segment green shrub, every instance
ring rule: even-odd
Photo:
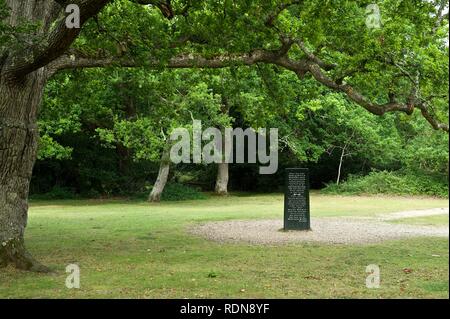
[[[327,185],[323,192],[331,194],[384,194],[407,195],[425,195],[443,197],[448,197],[448,181],[441,178],[427,175],[414,174],[413,172],[405,172],[397,171],[393,172],[385,171],[374,171],[365,176],[349,175],[348,179],[339,185],[333,183]]]
[[[65,187],[55,186],[49,191],[49,192],[41,194],[35,194],[29,197],[32,199],[48,200],[65,199],[73,199],[77,197],[73,189]]]
[[[189,200],[206,199],[209,197],[197,189],[189,186],[177,183],[168,183],[165,187],[163,192],[161,196],[161,201],[172,201]]]

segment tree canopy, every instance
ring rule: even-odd
[[[239,1],[140,1],[120,0],[112,1],[72,1],[80,6],[82,30],[65,28],[63,12],[58,6],[70,3],[66,1],[49,1],[46,10],[54,10],[51,21],[36,20],[28,23],[2,27],[2,52],[7,62],[15,51],[27,52],[8,64],[5,71],[24,73],[48,64],[49,73],[68,68],[105,66],[139,66],[155,68],[189,68],[202,67],[215,68],[236,65],[272,64],[295,73],[300,79],[311,77],[321,84],[335,91],[344,93],[348,99],[376,115],[397,111],[411,115],[416,108],[434,128],[449,131],[446,123],[448,98],[448,47],[447,43],[448,23],[444,16],[445,1],[411,1],[387,0],[379,2],[382,26],[378,28],[366,27],[367,1]],[[46,33],[29,31],[46,28]],[[3,15],[8,15],[4,8]]]

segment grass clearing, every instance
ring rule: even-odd
[[[445,214],[441,214],[443,215],[424,216],[420,217],[404,218],[388,221],[394,223],[409,224],[414,225],[435,226],[439,226],[448,225],[449,223],[449,215]]]
[[[283,196],[279,194],[259,195],[218,197],[197,201],[170,202],[155,204],[137,201],[110,200],[33,201],[31,205],[27,237],[28,248],[39,260],[55,269],[56,273],[51,275],[22,272],[9,267],[0,271],[0,297],[59,298],[308,298],[388,298],[408,297],[429,298],[448,298],[448,279],[449,253],[448,238],[421,238],[387,242],[365,246],[345,246],[310,244],[301,244],[278,247],[254,246],[243,244],[220,244],[189,235],[184,230],[188,224],[203,221],[263,218],[283,218]],[[429,198],[372,196],[338,196],[313,193],[311,197],[311,216],[372,216],[382,213],[449,206],[447,200]],[[65,266],[70,263],[79,263],[81,270],[81,289],[66,289],[65,284]],[[381,289],[367,289],[365,285],[365,266],[376,263],[381,268]],[[410,273],[404,271],[405,267],[411,269]]]

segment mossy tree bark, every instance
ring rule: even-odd
[[[21,269],[43,271],[48,270],[35,261],[26,250],[24,244],[24,232],[27,224],[28,198],[29,185],[36,156],[38,138],[37,121],[37,111],[40,104],[45,82],[44,70],[40,69],[20,79],[8,80],[0,77],[0,207],[0,266],[12,264]]]
[[[45,85],[49,77],[59,69],[56,62],[66,51],[79,34],[80,28],[67,28],[64,13],[65,6],[70,1],[38,0],[6,0],[6,5],[9,9],[8,14],[1,22],[14,30],[23,22],[35,24],[37,28],[30,33],[17,35],[21,42],[14,45],[0,43],[0,268],[11,264],[20,269],[36,271],[48,271],[48,269],[37,262],[26,250],[24,242],[24,235],[27,222],[29,185],[36,156],[38,139],[37,116]],[[78,5],[80,9],[80,24],[82,25],[105,6],[110,0],[74,0],[70,2]]]

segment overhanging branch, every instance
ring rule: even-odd
[[[66,28],[66,17],[62,17],[56,24],[56,27],[46,36],[44,40],[37,44],[25,48],[20,51],[10,55],[12,57],[5,63],[4,74],[17,77],[25,75],[38,69],[46,65],[57,58],[67,50],[79,34],[82,28]],[[78,5],[80,9],[80,27],[90,18],[99,12],[110,0],[72,0],[71,3]],[[58,3],[65,3],[63,0]]]
[[[418,108],[427,121],[431,124],[433,128],[437,130],[440,129],[449,132],[448,124],[440,123],[431,113],[426,103],[418,100],[417,95],[417,88],[414,86],[408,98],[407,103],[401,103],[392,100],[384,104],[378,104],[370,102],[366,97],[351,86],[346,84],[338,84],[324,73],[317,64],[310,63],[308,69],[315,79],[327,87],[340,92],[345,93],[350,100],[361,106],[371,113],[380,116],[389,112],[403,112],[409,115],[413,114],[414,108]]]
[[[253,65],[259,63],[273,64],[296,73],[299,78],[303,78],[308,72],[321,84],[335,91],[344,93],[349,99],[373,114],[380,116],[390,112],[401,112],[411,115],[415,108],[419,109],[426,120],[431,124],[434,129],[440,129],[449,132],[448,124],[440,123],[430,109],[428,102],[419,99],[417,85],[413,85],[406,102],[399,102],[391,95],[388,103],[380,104],[374,103],[351,85],[339,83],[326,74],[326,69],[335,68],[333,64],[326,63],[308,51],[302,42],[294,41],[287,39],[282,39],[282,46],[277,50],[267,50],[259,49],[247,53],[225,54],[208,57],[192,54],[183,54],[173,57],[163,65],[156,59],[150,59],[144,63],[136,61],[128,57],[87,57],[75,53],[63,55],[48,66],[49,76],[58,70],[74,68],[91,67],[104,67],[111,66],[134,67],[140,66],[153,67],[182,68],[222,68],[237,65]],[[296,42],[306,54],[306,58],[299,60],[294,60],[288,57],[289,48]]]
[[[307,60],[293,61],[285,55],[292,43],[285,43],[277,50],[267,50],[259,49],[246,53],[223,54],[207,57],[191,53],[183,54],[173,57],[163,64],[158,60],[151,58],[146,61],[136,61],[130,57],[122,56],[110,56],[102,57],[86,56],[73,50],[63,55],[51,63],[48,67],[48,71],[50,75],[59,70],[77,68],[106,67],[111,66],[134,67],[142,66],[151,67],[186,68],[220,68],[229,67],[235,65],[253,65],[257,63],[266,63],[278,65],[285,68],[293,71],[300,75],[304,75],[307,70]]]
[[[143,5],[151,5],[156,6],[167,19],[172,19],[175,15],[174,11],[172,7],[171,2],[170,0],[131,0],[132,2]]]
[[[269,15],[266,20],[265,23],[266,26],[270,27],[274,26],[275,22],[277,18],[283,11],[291,6],[295,5],[299,5],[303,3],[303,0],[294,0],[290,2],[283,3],[277,6],[275,10],[270,14]]]

